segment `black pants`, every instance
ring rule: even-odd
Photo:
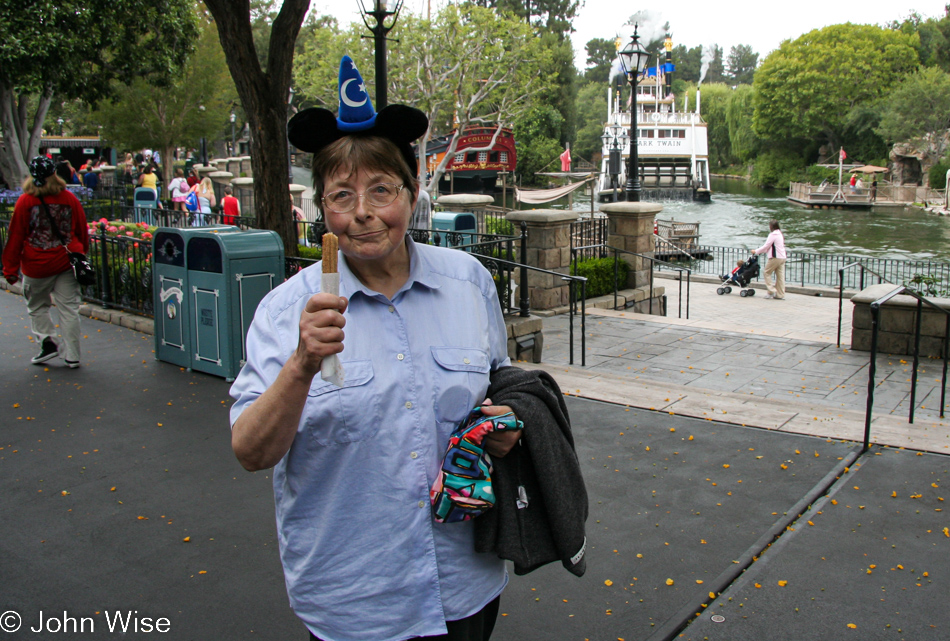
[[[447,622],[448,633],[444,635],[422,637],[416,637],[416,639],[423,639],[431,641],[489,641],[498,615],[500,597],[497,597],[478,612],[466,618],[460,620]],[[323,641],[311,633],[310,641]]]

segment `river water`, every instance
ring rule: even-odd
[[[779,221],[789,250],[900,259],[950,261],[950,217],[943,217],[912,208],[880,208],[873,211],[807,209],[787,202],[785,192],[756,188],[744,180],[726,179],[712,179],[712,203],[700,203],[681,201],[665,202],[658,218],[700,223],[700,244],[753,249],[761,245],[768,234],[768,223],[773,218]],[[581,212],[590,211],[590,200],[583,195],[575,195],[573,208]],[[563,208],[568,205],[564,199],[546,207]]]

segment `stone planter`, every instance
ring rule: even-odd
[[[878,351],[882,353],[908,355],[913,353],[917,311],[917,300],[911,296],[898,295],[880,306],[878,342]],[[851,350],[870,351],[872,334],[872,324],[871,303],[894,290],[898,286],[891,284],[881,284],[868,287],[853,296]],[[942,358],[947,316],[924,303],[921,323],[920,356]],[[938,307],[950,311],[950,299],[937,298],[931,299]]]

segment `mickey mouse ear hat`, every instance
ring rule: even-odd
[[[405,105],[388,105],[377,114],[366,91],[364,82],[355,64],[349,56],[342,56],[339,73],[339,113],[336,117],[329,110],[321,108],[309,108],[296,114],[288,123],[288,138],[293,145],[303,151],[313,153],[348,135],[371,135],[387,138],[397,145],[413,173],[417,173],[417,161],[410,144],[421,137],[428,129],[428,119],[422,111]]]

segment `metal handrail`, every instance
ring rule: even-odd
[[[943,346],[943,370],[941,388],[940,417],[944,419],[948,365],[948,357],[950,357],[950,311],[939,306],[906,286],[899,286],[870,304],[872,323],[868,389],[865,422],[865,429],[862,453],[868,450],[869,444],[875,382],[877,348],[880,318],[880,307],[896,296],[902,294],[911,296],[917,300],[912,377],[909,416],[908,422],[913,424],[916,399],[916,390],[918,375],[920,341],[923,303],[944,314],[946,318]]]
[[[669,246],[674,250],[679,252],[690,260],[696,260],[697,257],[691,254],[674,243],[668,239],[654,233],[653,236],[655,241],[659,241]]]
[[[856,267],[860,267],[860,290],[864,290],[864,274],[866,271],[871,273],[878,277],[878,284],[885,282],[890,282],[883,276],[859,262],[853,262],[839,269],[838,302],[837,346],[840,348],[841,344],[841,333],[843,310],[844,271]]]
[[[653,310],[654,266],[658,264],[679,272],[678,318],[682,318],[682,273],[686,271],[687,277],[686,308],[686,319],[689,319],[689,294],[691,269],[683,267],[646,255],[610,246],[606,244],[592,245],[571,248],[572,258],[572,271],[577,272],[577,253],[582,250],[598,248],[605,248],[613,251],[615,268],[614,281],[614,309],[618,308],[618,252],[635,256],[651,262],[650,277],[649,313],[653,314]]]

